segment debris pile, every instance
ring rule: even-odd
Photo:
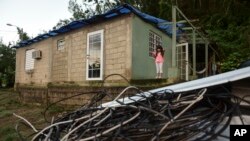
[[[109,106],[103,107],[100,103],[108,94],[104,91],[100,92],[94,96],[90,103],[64,115],[59,118],[50,120],[51,124],[40,130],[37,129],[30,123],[22,117],[15,114],[15,116],[23,120],[27,125],[33,129],[35,133],[32,138],[32,141],[38,141],[42,140],[51,141],[76,141],[74,140],[85,141],[93,140],[102,141],[132,141],[149,140],[153,141],[164,140],[178,141],[183,140],[210,140],[222,135],[221,134],[229,125],[234,112],[236,111],[237,116],[241,117],[239,106],[241,101],[250,102],[242,98],[231,95],[229,91],[223,86],[219,86],[222,91],[218,91],[218,87],[215,89],[202,89],[175,93],[168,89],[154,93],[150,93],[150,96],[145,96],[145,93],[133,86],[129,86],[122,91],[114,100],[121,105],[113,107]],[[124,104],[124,98],[131,98],[125,94],[127,91],[136,88],[137,94],[141,99],[129,104]],[[24,139],[20,133],[19,132],[20,138]],[[241,124],[244,124],[243,119]],[[16,129],[18,130],[18,125]]]

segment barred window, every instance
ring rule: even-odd
[[[149,56],[152,57],[153,57],[152,51],[153,52],[154,52],[156,48],[157,45],[162,45],[162,40],[160,36],[155,33],[151,31],[149,33]]]

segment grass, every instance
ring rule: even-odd
[[[17,98],[17,94],[15,94],[13,95],[12,91],[1,90],[0,88],[0,140],[3,141],[14,141],[18,140],[18,134],[17,134],[13,125],[14,125],[14,118],[12,117],[13,109],[17,108],[17,106],[21,106],[19,104],[15,105],[15,103],[18,103]]]
[[[5,111],[1,111],[0,114],[0,118],[3,118],[11,116],[13,112],[9,110],[3,110]]]
[[[13,141],[18,139],[18,135],[13,127],[6,126],[6,127],[1,128],[0,131],[1,140],[6,141]]]
[[[19,119],[13,116],[13,112],[25,118],[30,122],[37,128],[39,129],[44,128],[47,124],[44,119],[42,114],[44,111],[45,107],[36,105],[26,104],[21,103],[19,100],[18,94],[12,90],[6,90],[0,89],[0,141],[19,141],[20,139],[16,131],[15,132],[15,127]],[[20,128],[21,134],[25,136],[26,137],[34,132],[29,128],[25,126],[21,125],[19,126]],[[49,114],[53,113],[54,114],[62,111],[61,107],[52,107],[48,112]],[[30,141],[31,138],[26,139]]]
[[[51,107],[48,109],[48,112],[52,114],[57,113],[59,113],[65,111],[65,108],[62,106],[55,105]]]
[[[4,107],[0,106],[0,113],[5,110],[6,110],[6,107]]]

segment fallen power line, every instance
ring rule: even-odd
[[[240,110],[240,103],[243,101],[250,105],[250,101],[246,100],[246,96],[242,98],[233,95],[224,84],[228,82],[250,77],[250,67],[246,68],[208,78],[200,80],[201,83],[197,80],[185,83],[157,89],[145,92],[134,86],[129,86],[119,93],[117,97],[110,102],[101,104],[105,98],[110,97],[110,94],[105,91],[105,87],[100,91],[90,93],[96,93],[89,103],[71,112],[65,113],[62,117],[52,118],[48,126],[40,130],[36,128],[28,121],[24,117],[14,114],[17,118],[20,118],[22,123],[31,128],[34,132],[31,136],[31,141],[38,141],[42,140],[53,141],[73,141],[77,140],[82,141],[94,140],[119,141],[132,141],[149,140],[153,141],[164,140],[174,140],[178,141],[183,140],[211,140],[219,137],[230,138],[221,134],[228,127],[233,116],[237,116],[241,119],[241,123],[244,124]],[[23,136],[19,131],[19,124],[17,124],[16,129],[19,134],[21,140],[27,140],[28,138]],[[214,82],[220,76],[220,83]],[[195,85],[200,83],[201,87]]]

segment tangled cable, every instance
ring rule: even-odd
[[[218,87],[215,89],[207,88],[179,93],[175,93],[170,90],[161,91],[156,93],[151,93],[150,97],[146,97],[143,91],[134,86],[128,86],[112,100],[120,103],[120,106],[112,107],[104,107],[100,106],[104,98],[109,96],[104,87],[104,91],[100,91],[94,96],[90,102],[74,111],[68,113],[61,117],[56,119],[52,118],[48,126],[40,130],[35,128],[31,123],[21,116],[14,114],[16,117],[20,118],[25,125],[33,129],[32,141],[38,141],[42,140],[47,141],[76,141],[74,140],[85,141],[93,140],[102,141],[114,141],[118,140],[125,141],[132,141],[149,140],[153,141],[164,140],[178,141],[191,140],[209,140],[214,139],[219,136],[229,138],[221,134],[229,125],[233,115],[240,116],[243,125],[244,121],[241,116],[240,108],[240,104],[243,100],[246,104],[250,104],[244,97],[240,98],[233,95],[223,86]],[[124,104],[124,98],[130,98],[130,90],[136,90],[133,92],[142,98],[130,104]],[[17,123],[16,129],[18,132],[21,140],[27,140],[19,132]]]

